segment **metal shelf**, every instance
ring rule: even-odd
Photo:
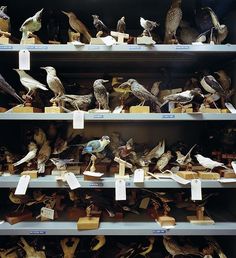
[[[207,235],[227,235],[227,236],[236,234],[236,223],[228,222],[224,222],[216,223],[213,225],[196,225],[186,222],[177,222],[176,228],[170,229],[164,229],[160,227],[157,223],[153,222],[119,222],[101,222],[99,229],[95,230],[88,230],[78,231],[77,228],[76,222],[21,222],[14,225],[11,225],[7,222],[0,224],[0,235],[82,235],[149,235],[202,235],[200,236]]]
[[[207,120],[216,121],[220,120],[225,121],[231,121],[236,120],[236,114],[228,113],[223,114],[199,113],[186,114],[176,113],[175,114],[165,113],[133,114],[126,113],[122,114],[100,114],[102,113],[91,114],[85,113],[85,122],[93,122],[97,121],[102,122],[116,122],[127,121],[131,122],[136,121],[209,121]],[[69,113],[56,114],[36,113],[0,113],[0,120],[65,120],[69,121],[73,120],[73,112]]]
[[[182,185],[176,182],[171,179],[162,179],[158,180],[154,179],[147,180],[142,184],[134,184],[132,178],[130,180],[126,180],[126,184],[127,188],[189,188],[190,184],[186,185]],[[40,177],[36,179],[31,179],[29,186],[29,188],[70,188],[66,183],[60,181],[56,181],[55,176],[48,175],[44,177]],[[82,188],[115,188],[115,179],[112,177],[105,177],[100,181],[84,181],[83,176],[77,176]],[[0,177],[0,188],[14,188],[16,187],[20,177],[19,175],[14,175],[10,176],[4,176]],[[202,180],[202,188],[236,188],[236,183],[221,183],[217,181],[213,180]]]

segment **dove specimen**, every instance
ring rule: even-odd
[[[108,80],[98,79],[94,81],[93,87],[94,91],[94,95],[98,103],[99,107],[99,109],[109,109],[108,102],[109,104],[109,94],[106,89],[104,85],[102,84],[108,82]]]
[[[44,173],[45,171],[45,163],[49,160],[52,150],[51,146],[50,145],[49,141],[45,141],[38,153],[37,158],[37,163],[38,173]]]
[[[20,243],[17,244],[25,251],[25,254],[26,252],[25,258],[33,258],[31,257],[38,258],[46,258],[45,252],[43,251],[36,251],[36,249],[32,246],[29,245],[23,237],[20,238]]]
[[[143,19],[145,18],[140,17],[140,24],[145,31],[147,31],[149,36],[151,37],[151,32],[154,28],[158,26],[158,24],[156,22],[148,20]]]
[[[119,147],[118,146],[117,154],[119,157],[124,158],[128,157],[131,153],[132,152],[133,152],[134,147],[134,143],[132,138],[130,138],[126,143],[126,144]]]
[[[57,76],[55,68],[50,66],[46,66],[48,67],[42,67],[40,68],[46,70],[47,74],[47,78],[46,78],[48,86],[52,90],[54,94],[54,98],[50,100],[52,101],[52,102],[56,100],[61,96],[64,95],[65,91],[65,90],[62,83],[58,77]]]
[[[29,162],[36,157],[37,151],[38,150],[37,146],[34,142],[30,142],[30,144],[28,146],[28,151],[29,151],[25,157],[24,157],[20,160],[12,164],[15,166],[18,166],[26,162],[28,163]]]
[[[0,9],[0,18],[5,20],[9,20],[11,18],[6,14],[7,8],[7,6],[1,6]]]
[[[12,96],[18,100],[19,102],[23,102],[23,99],[15,92],[14,88],[10,85],[9,85],[8,81],[7,83],[1,74],[0,75],[0,91],[4,91],[3,92],[8,94]]]
[[[208,92],[212,94],[218,93],[219,95],[223,96],[225,95],[225,91],[218,81],[216,80],[214,76],[210,75],[204,75],[200,81],[201,86]]]
[[[102,152],[105,148],[110,142],[109,136],[102,136],[102,138],[98,140],[93,140],[88,142],[84,148],[82,154],[88,153],[92,154],[93,153],[97,153]]]
[[[168,164],[171,158],[172,158],[171,151],[167,151],[166,153],[163,153],[159,160],[157,162],[154,169],[155,170],[157,169],[162,172],[162,171]]]
[[[117,32],[124,33],[125,33],[126,29],[125,17],[124,16],[120,18],[117,23]]]
[[[177,42],[176,33],[176,32],[182,19],[182,11],[180,6],[181,4],[181,0],[172,0],[171,6],[167,13],[166,17],[165,26],[165,37],[164,42],[165,44],[169,44],[173,38],[174,37]]]
[[[150,101],[156,104],[158,107],[159,112],[161,112],[159,106],[160,108],[161,104],[156,97],[152,94],[142,85],[137,82],[138,81],[134,79],[130,79],[126,82],[122,84],[126,84],[130,85],[131,89],[131,91],[135,97],[136,96],[139,100],[140,98],[141,102],[140,105],[145,105],[143,104],[147,101]]]
[[[66,95],[62,95],[59,99],[70,104],[75,110],[85,110],[87,111],[92,102],[93,98],[93,94],[81,95],[72,95],[64,94]]]
[[[22,33],[22,39],[20,40],[28,38],[30,33],[32,33],[41,29],[41,20],[43,9],[42,9],[39,11],[33,16],[29,18],[21,25],[20,30]]]
[[[100,32],[107,33],[109,30],[105,24],[100,20],[98,15],[92,15],[93,19],[93,24],[97,31],[98,32]]]
[[[177,159],[176,160],[179,165],[184,166],[188,164],[192,161],[191,156],[191,154],[192,150],[196,147],[196,143],[188,152],[186,155],[183,155],[180,151],[176,151],[177,157]]]
[[[25,87],[28,91],[26,95],[29,96],[31,96],[34,92],[36,89],[40,89],[46,91],[48,90],[45,85],[36,80],[24,71],[25,70],[14,69],[19,75],[21,84]]]
[[[198,154],[194,156],[196,157],[196,158],[199,163],[199,164],[208,169],[210,169],[211,172],[215,167],[223,167],[227,169],[227,167],[222,163],[215,161],[214,161],[211,159],[203,156],[199,154]]]
[[[69,23],[71,28],[77,32],[81,33],[84,37],[85,39],[85,43],[90,43],[91,37],[91,36],[86,27],[82,22],[82,21],[79,20],[73,12],[68,12],[62,11],[62,13],[64,13],[69,19]]]

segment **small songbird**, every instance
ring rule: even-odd
[[[64,13],[69,19],[69,23],[71,27],[71,28],[77,32],[81,33],[84,37],[85,39],[85,43],[90,43],[91,37],[91,36],[83,22],[79,20],[73,12],[68,12],[62,11],[62,13]]]
[[[203,156],[199,154],[195,155],[196,158],[199,163],[200,164],[204,167],[208,169],[210,169],[211,172],[215,167],[223,167],[227,169],[227,168],[224,164],[220,162],[214,161],[211,159]]]
[[[177,158],[176,160],[179,165],[184,166],[188,164],[192,161],[191,154],[192,150],[196,147],[196,143],[188,152],[186,155],[183,155],[180,151],[176,151]]]
[[[120,18],[117,23],[117,32],[124,33],[125,33],[126,29],[125,17],[124,16]]]
[[[8,94],[12,96],[18,100],[19,102],[23,102],[23,99],[19,96],[11,85],[5,80],[1,74],[0,75],[0,91],[4,91],[3,92]]]
[[[140,17],[140,24],[145,31],[147,31],[149,36],[151,37],[151,31],[160,24],[157,24],[159,23],[153,21],[147,20],[143,19],[145,18]]]
[[[51,160],[54,165],[55,165],[58,170],[66,170],[66,168],[67,164],[73,161],[73,159],[64,159],[54,158],[49,159]]]
[[[92,15],[93,19],[93,24],[97,31],[98,32],[100,32],[107,33],[109,30],[105,24],[100,20],[98,15]]]
[[[41,19],[43,11],[43,9],[42,9],[39,11],[33,16],[25,20],[25,22],[21,25],[20,30],[22,33],[22,39],[20,40],[24,39],[28,38],[28,37],[30,33],[34,33],[35,31],[39,31],[41,28]]]
[[[153,158],[158,159],[160,158],[165,151],[165,140],[161,140],[158,144],[157,146],[156,146],[150,151],[142,158],[143,160],[150,163]]]
[[[25,87],[28,91],[26,95],[29,96],[31,96],[34,92],[36,89],[40,89],[46,91],[48,90],[45,85],[36,80],[24,71],[25,70],[14,69],[19,75],[21,84]]]
[[[88,109],[92,102],[93,98],[93,94],[81,95],[72,95],[64,94],[66,95],[62,95],[59,99],[70,104],[75,110],[88,110]]]
[[[36,157],[37,152],[38,148],[36,144],[34,142],[30,142],[30,144],[28,146],[28,151],[27,155],[20,160],[12,164],[15,166],[18,166],[26,162],[28,163],[29,162]]]
[[[93,140],[88,142],[84,148],[82,154],[88,153],[92,154],[93,153],[97,153],[102,152],[105,148],[110,142],[110,140],[109,136],[102,136],[102,138],[98,140]]]
[[[94,91],[94,95],[98,103],[99,107],[99,109],[109,109],[109,105],[108,107],[109,101],[109,94],[106,89],[104,85],[102,84],[108,82],[108,80],[98,79],[94,81],[93,87]]]
[[[155,170],[157,169],[162,172],[162,171],[168,164],[172,157],[171,151],[167,151],[166,153],[162,154],[162,155],[158,161],[157,162],[154,169]]]
[[[118,146],[117,155],[121,158],[125,158],[129,156],[134,149],[134,145],[133,138],[130,138],[126,143],[126,144],[119,147]]]
[[[49,160],[52,150],[51,146],[50,145],[49,141],[45,141],[38,153],[37,158],[37,163],[38,173],[44,173],[45,171],[45,165],[48,160]]]
[[[65,94],[65,90],[61,81],[57,76],[55,68],[50,66],[46,66],[48,67],[42,67],[40,68],[46,70],[47,74],[47,78],[46,78],[48,86],[52,90],[54,94],[54,98],[51,99],[51,102],[58,100],[58,98]]]
[[[229,91],[231,87],[231,83],[232,83],[231,79],[224,70],[220,70],[216,72],[213,73],[217,75],[216,80],[217,78],[217,80],[225,91]]]
[[[7,8],[7,6],[1,6],[0,9],[0,18],[5,20],[9,20],[11,18],[6,14]]]
[[[106,243],[106,239],[104,235],[101,235],[93,237],[90,243],[90,250],[93,251],[97,251],[101,249],[105,244]]]
[[[156,97],[147,90],[144,86],[137,82],[138,81],[134,79],[130,79],[126,82],[125,83],[130,85],[131,86],[131,90],[134,96],[135,96],[142,101],[141,102],[140,105],[145,105],[143,104],[147,101],[150,101],[156,104],[156,105],[158,109],[160,113],[161,112],[159,106],[160,108],[161,104]]]
[[[170,42],[173,38],[173,36],[178,43],[178,41],[176,37],[176,32],[182,19],[182,11],[180,6],[182,1],[183,0],[172,0],[171,6],[167,13],[166,17],[165,26],[165,36],[164,43],[166,44],[170,43]]]
[[[209,74],[205,75],[204,75],[200,81],[201,86],[208,92],[212,94],[218,93],[219,95],[224,96],[225,96],[225,91],[218,81],[215,78],[215,77]]]

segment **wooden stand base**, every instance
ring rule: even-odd
[[[160,216],[158,219],[158,221],[162,227],[174,226],[176,223],[175,218],[168,216]]]
[[[177,175],[187,180],[195,179],[198,178],[198,173],[190,171],[181,171],[177,172]]]
[[[197,216],[187,216],[187,218],[190,223],[197,224],[214,224],[215,222],[209,217],[205,216],[201,219],[198,219]]]
[[[21,44],[41,44],[43,43],[39,40],[33,37],[32,38],[22,39],[20,43]]]
[[[220,175],[219,173],[207,172],[198,172],[199,177],[200,179],[211,180],[216,180],[220,179]]]
[[[141,37],[137,37],[137,44],[140,45],[138,44],[143,45],[154,45],[156,42],[151,38],[153,37],[143,36]]]
[[[87,230],[98,229],[99,227],[100,222],[100,218],[98,217],[83,217],[79,218],[79,219],[77,223],[77,229],[80,230]]]
[[[193,108],[178,107],[172,109],[171,108],[170,113],[193,113]]]
[[[14,212],[7,215],[6,216],[6,221],[13,225],[14,224],[15,224],[22,221],[32,220],[32,212],[28,211],[23,211],[25,212],[20,213],[22,212]]]
[[[89,171],[85,171],[84,173],[83,171],[84,179],[84,180],[91,181],[96,181],[101,180],[101,178],[104,174],[105,173],[93,172]]]
[[[42,110],[38,108],[32,107],[14,107],[12,110],[13,113],[42,113]]]
[[[148,106],[131,106],[129,112],[132,113],[150,113],[150,107]]]
[[[4,44],[9,44],[10,42],[9,38],[5,37],[6,36],[1,36],[0,39],[0,44],[6,45]]]
[[[105,44],[102,40],[102,39],[98,37],[99,38],[91,38],[90,43],[90,45],[105,45]]]
[[[3,113],[7,111],[7,109],[2,107],[0,107],[0,113]]]
[[[9,20],[6,20],[2,18],[0,18],[0,30],[4,31],[5,32],[9,32],[10,28],[10,24]]]
[[[229,169],[222,169],[221,171],[220,169],[221,176],[225,178],[236,178],[236,175],[233,170]]]
[[[45,107],[44,109],[44,113],[63,113],[63,111],[61,107],[53,106],[49,107]]]
[[[204,171],[207,169],[205,167],[198,165],[194,166],[192,166],[191,169],[193,171],[199,172],[200,171]]]
[[[20,174],[23,175],[29,175],[31,179],[36,179],[38,174],[37,171],[38,170],[34,170],[30,171],[24,171]]]
[[[129,175],[127,174],[123,175],[117,174],[115,174],[115,179],[124,179],[128,180],[129,179]]]

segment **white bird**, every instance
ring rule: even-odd
[[[199,154],[195,155],[195,156],[199,163],[200,164],[204,167],[211,170],[211,171],[216,167],[223,167],[227,169],[227,167],[222,163],[215,161],[214,161],[211,159],[203,156]]]
[[[26,95],[27,96],[31,96],[34,92],[36,89],[40,89],[46,91],[48,90],[45,85],[36,80],[24,71],[25,70],[13,69],[19,74],[20,78],[20,81],[21,83],[28,91]]]
[[[49,141],[45,141],[38,153],[37,159],[37,163],[38,173],[44,173],[45,171],[45,163],[48,161],[52,151],[51,147],[49,143]]]
[[[196,144],[188,151],[189,152],[185,155],[183,155],[180,151],[176,151],[177,157],[177,159],[176,160],[179,165],[183,166],[188,164],[192,161],[191,154],[192,150],[195,148]]]
[[[42,67],[40,68],[46,70],[47,74],[47,78],[46,78],[49,88],[53,91],[55,96],[51,101],[56,100],[60,97],[65,94],[65,90],[61,81],[57,76],[55,68],[51,66],[46,66],[48,67]]]
[[[140,24],[144,29],[144,30],[148,32],[148,33],[151,38],[151,33],[150,33],[154,28],[158,26],[158,24],[156,22],[148,20],[143,19],[145,18],[140,17]]]
[[[15,166],[18,166],[26,162],[28,163],[30,161],[36,157],[37,151],[38,150],[37,146],[34,142],[30,142],[30,144],[28,146],[28,151],[29,151],[25,157],[24,157],[20,160],[12,164]]]

